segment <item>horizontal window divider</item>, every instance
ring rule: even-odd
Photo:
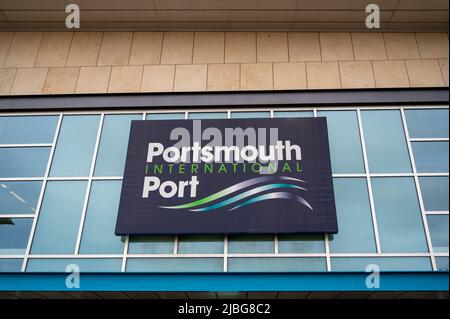
[[[448,215],[449,213],[449,211],[426,211],[425,213],[428,215]]]
[[[36,143],[32,144],[0,144],[0,148],[12,148],[33,147],[52,147],[52,144],[50,143]]]
[[[32,218],[36,215],[34,214],[24,214],[17,213],[13,214],[0,214],[0,219],[5,218]]]
[[[0,253],[0,259],[22,259],[26,256],[23,254],[11,254],[7,255],[9,254],[1,255]]]
[[[42,181],[46,178],[42,177],[0,177],[0,182],[18,181]]]
[[[449,175],[448,171],[447,173],[417,173],[417,176],[420,177],[448,177]]]
[[[410,141],[413,142],[448,142],[449,140],[449,138],[410,138]]]

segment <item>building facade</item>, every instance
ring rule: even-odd
[[[441,32],[209,32],[6,32],[0,32],[0,203],[0,293],[2,297],[53,296],[114,292],[122,296],[196,296],[261,296],[302,298],[306,296],[338,296],[357,291],[360,296],[448,297],[449,126],[448,101],[448,34]],[[131,120],[277,118],[322,116],[327,119],[339,233],[334,235],[240,235],[114,236]],[[381,269],[381,288],[366,286],[367,273],[374,267]],[[78,266],[81,273],[81,288],[67,287],[65,277]]]

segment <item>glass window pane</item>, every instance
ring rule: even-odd
[[[228,243],[228,253],[274,253],[274,239],[273,235],[233,235],[229,236]]]
[[[449,215],[429,215],[427,217],[430,234],[434,252],[449,252]]]
[[[146,120],[176,120],[185,119],[185,114],[183,113],[150,113],[146,115]]]
[[[52,143],[54,136],[58,120],[58,116],[8,116],[6,117],[0,117],[0,144],[24,144],[47,143]]]
[[[35,147],[29,148],[22,147],[18,148],[0,148],[0,177],[40,177],[44,176],[48,161],[50,152],[50,147]]]
[[[325,252],[324,241],[324,235],[290,235],[280,234],[278,237],[279,249],[279,253],[321,253]]]
[[[87,182],[83,181],[49,181],[47,184],[41,209],[34,237],[32,248],[32,254],[71,254],[74,252],[85,195]]]
[[[255,112],[232,112],[231,114],[231,118],[237,118],[235,119],[244,118],[270,118],[270,112],[266,111],[259,111]]]
[[[448,109],[424,109],[420,110],[406,110],[405,113],[409,130],[409,134],[411,138],[444,138],[449,137],[449,113]]]
[[[449,142],[413,142],[412,145],[413,152],[417,170],[417,172],[422,173],[449,172]]]
[[[33,218],[0,218],[0,254],[12,255],[15,254],[21,254],[25,253],[25,252],[29,238],[31,227],[33,222]]]
[[[448,272],[449,270],[449,257],[435,257],[436,264],[437,270],[438,271],[443,271]]]
[[[317,116],[326,117],[327,119],[328,133],[329,138],[331,161],[333,173],[364,173],[364,167],[357,115],[355,111],[328,111],[326,112],[319,112]]]
[[[276,111],[278,112],[274,112],[274,117],[277,118],[283,118],[296,117],[303,118],[308,117],[312,117],[314,116],[312,111]]]
[[[385,257],[377,258],[379,257],[369,258],[351,258],[346,257],[342,258],[331,258],[331,267],[332,271],[366,271],[366,267],[373,264],[378,265],[381,271],[428,271],[432,270],[430,258],[426,257]]]
[[[26,182],[0,182],[0,214],[34,214],[36,210],[36,206],[38,201],[42,182],[40,181],[28,181]]]
[[[0,273],[3,272],[20,272],[22,267],[23,259],[0,259]]]
[[[26,272],[72,272],[73,266],[69,265],[74,265],[78,266],[81,272],[121,272],[122,258],[110,259],[97,258],[95,259],[85,259],[87,258],[79,259],[74,258],[72,259],[38,259],[32,258],[28,260]]]
[[[337,178],[333,179],[339,232],[337,234],[329,236],[330,242],[330,251],[337,253],[351,253],[376,252],[376,248],[373,228],[372,217],[366,180],[362,178]]]
[[[126,156],[131,123],[132,120],[141,120],[143,115],[106,115],[104,119],[96,162],[95,173],[96,176],[121,176],[123,175]]]
[[[223,258],[129,258],[127,261],[126,271],[129,272],[223,272]]]
[[[51,176],[88,176],[90,170],[97,134],[100,116],[94,115],[88,115],[74,116],[64,116],[62,122],[60,132],[58,138],[50,173]]]
[[[370,173],[398,173],[411,172],[411,167],[400,111],[396,110],[384,110],[380,111],[362,111],[362,119],[365,137]]]
[[[178,246],[178,254],[219,254],[223,253],[224,249],[224,240],[223,236],[217,235],[188,235],[184,236],[180,236]]]
[[[419,178],[425,209],[427,211],[449,211],[449,177],[421,177]]]
[[[80,249],[80,253],[104,253],[106,254],[123,253],[124,245],[124,237],[114,235],[121,189],[122,181],[93,181],[92,183],[88,205],[84,224]]]
[[[188,118],[191,119],[226,119],[228,116],[226,112],[191,112],[188,114]]]
[[[173,254],[174,248],[174,238],[171,236],[130,236],[129,242],[128,253],[131,254]]]
[[[424,233],[424,229],[415,186],[413,178],[404,177],[398,178],[373,178],[372,183],[381,247],[382,252],[406,252],[410,253],[419,252],[428,252],[427,246]]]
[[[316,271],[326,271],[326,262],[324,258],[292,258],[288,257],[278,258],[228,258],[228,272],[293,272]]]

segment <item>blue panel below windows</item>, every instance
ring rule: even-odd
[[[129,258],[127,261],[126,271],[129,272],[223,272],[223,258]]]
[[[292,258],[288,257],[278,258],[267,257],[263,258],[228,258],[228,271],[231,272],[293,272],[310,271],[326,271],[326,262],[325,258]]]
[[[166,274],[119,273],[109,274],[82,274],[79,290],[66,287],[66,274],[6,273],[0,275],[0,291],[126,291],[218,291],[222,292],[251,291],[381,291],[447,291],[449,287],[449,278],[448,273],[440,272],[423,272],[383,273],[382,289],[371,289],[366,286],[367,273],[348,272],[344,273],[264,273],[254,274],[248,273],[192,274]]]

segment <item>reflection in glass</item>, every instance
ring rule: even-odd
[[[90,170],[97,134],[100,117],[97,115],[67,115],[63,117],[60,131],[57,142],[50,173],[51,176],[88,176]]]
[[[264,258],[228,258],[228,272],[292,272],[315,271],[326,271],[326,263],[325,258],[295,258],[287,257],[279,258],[268,257]]]
[[[129,272],[223,272],[223,258],[129,258],[127,261],[126,271]]]
[[[0,273],[5,272],[20,272],[22,267],[23,259],[0,259]]]
[[[330,242],[330,251],[338,253],[353,253],[376,252],[375,242],[370,204],[366,179],[360,178],[333,178],[339,232],[334,235],[329,235]]]
[[[449,173],[449,142],[413,142],[412,145],[413,152],[417,170],[418,173],[434,173],[438,172]]]
[[[174,236],[130,236],[129,242],[128,253],[131,254],[173,254],[174,246]]]
[[[191,112],[188,114],[188,118],[191,119],[226,119],[228,115],[227,114],[226,112]]]
[[[427,215],[428,225],[429,229],[434,252],[449,252],[449,215]]]
[[[299,118],[307,118],[312,117],[314,116],[312,111],[277,111],[275,112],[274,113],[274,117],[277,118],[292,118],[290,117]]]
[[[402,173],[411,172],[411,167],[403,125],[399,110],[385,110],[375,111],[371,110],[361,112],[365,138],[370,173]]]
[[[178,254],[219,254],[223,253],[224,249],[224,240],[223,236],[219,235],[184,235],[179,237],[178,248]]]
[[[411,138],[449,138],[449,109],[415,109],[413,110],[406,110],[405,113],[409,130],[409,134]]]
[[[352,271],[365,272],[367,266],[375,264],[379,267],[381,271],[431,271],[432,269],[430,258],[426,257],[370,257],[360,258],[343,257],[339,258],[331,258],[331,267],[332,271]]]
[[[183,113],[148,113],[146,116],[146,120],[180,120],[185,119],[185,114]]]
[[[100,253],[111,254],[123,252],[124,238],[114,234],[117,216],[122,181],[93,181],[91,188],[90,193],[81,242],[80,253],[90,254],[93,253]]]
[[[278,234],[279,253],[322,253],[325,251],[324,240],[324,235],[290,235],[280,234],[279,236]]]
[[[86,189],[87,181],[49,181],[47,184],[41,209],[35,233],[31,252],[34,254],[73,254],[75,248],[81,216]]]
[[[449,270],[449,258],[448,256],[446,257],[435,257],[437,271],[441,271],[448,272]]]
[[[89,259],[84,258],[56,259],[34,259],[32,258],[28,260],[26,272],[72,272],[73,267],[72,264],[78,266],[80,272],[120,272],[121,270],[122,258],[110,259],[103,258]]]
[[[373,178],[372,183],[381,247],[382,252],[396,253],[405,252],[405,253],[422,252],[428,252],[424,231],[421,213],[419,206],[415,185],[413,178],[407,177],[400,177],[396,178]]]
[[[58,116],[0,116],[0,144],[25,144],[48,143],[52,144],[58,120]]]
[[[123,176],[130,130],[132,120],[142,120],[142,115],[106,115],[104,119],[97,157],[94,175],[99,176]]]
[[[32,218],[0,218],[0,254],[14,255],[15,254],[21,254],[25,253],[28,241],[33,220]]]
[[[239,119],[240,118],[270,118],[270,112],[266,111],[257,111],[255,112],[232,112],[231,114],[231,118]]]
[[[333,173],[364,173],[364,167],[357,115],[355,111],[327,111],[325,112],[319,112],[317,116],[326,117],[327,119],[327,123],[329,139],[332,168]]]
[[[42,181],[21,181],[19,182],[0,182],[0,214],[34,214],[36,211],[36,207],[39,197]]]
[[[419,180],[420,186],[426,212],[427,211],[449,211],[449,177],[420,177]]]
[[[274,235],[230,235],[228,239],[228,252],[231,253],[274,253]]]
[[[22,147],[16,147],[12,148],[0,148],[0,177],[44,177],[50,153],[50,147],[32,147],[28,148]]]

